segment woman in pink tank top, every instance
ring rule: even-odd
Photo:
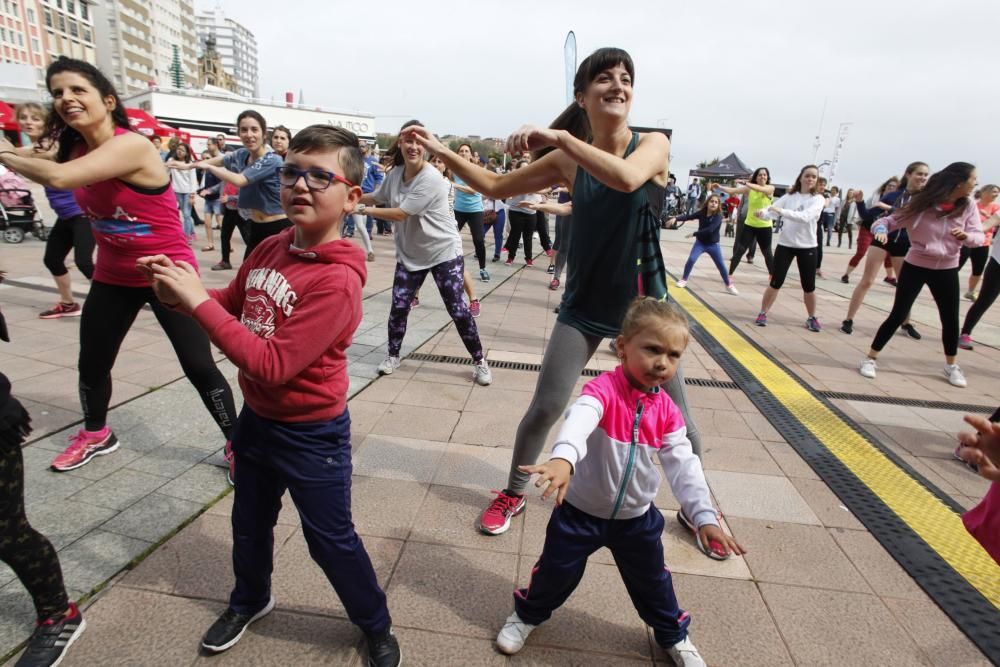
[[[86,62],[61,57],[49,66],[45,80],[53,101],[45,135],[50,151],[20,151],[0,138],[0,163],[47,187],[72,190],[81,209],[90,219],[99,250],[92,284],[82,312],[79,370],[80,393],[85,420],[84,428],[70,438],[69,447],[52,462],[53,470],[64,471],[78,468],[97,456],[112,453],[121,444],[106,423],[112,388],[111,371],[124,338],[142,307],[148,303],[177,353],[181,366],[227,439],[236,413],[230,387],[214,363],[208,337],[193,320],[167,308],[156,299],[147,280],[136,268],[137,258],[158,253],[196,265],[196,259],[185,240],[168,174],[156,148],[145,138],[131,130],[124,108],[111,83],[98,69]]]

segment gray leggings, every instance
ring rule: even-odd
[[[518,494],[523,493],[531,474],[519,471],[518,466],[535,464],[544,447],[549,431],[565,410],[574,387],[588,361],[593,356],[603,338],[587,335],[568,325],[556,321],[547,346],[532,401],[517,430],[507,489]],[[679,364],[675,375],[664,387],[670,397],[682,412],[695,454],[700,457],[702,449],[697,427],[690,413],[686,397],[682,364]]]

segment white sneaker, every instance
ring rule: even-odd
[[[378,365],[377,371],[379,375],[389,375],[400,366],[400,358],[397,356],[391,356],[387,355],[385,359]]]
[[[946,364],[943,369],[943,372],[951,385],[961,388],[964,388],[968,385],[964,374],[958,364]]]
[[[519,652],[523,647],[526,640],[530,634],[537,626],[523,622],[515,611],[506,620],[495,641],[495,645],[500,652],[509,655],[513,655]]]
[[[476,384],[483,386],[489,386],[492,382],[492,375],[485,358],[475,365],[473,378]]]
[[[729,294],[734,295],[739,295],[739,293],[735,285],[731,283],[732,284],[730,284],[726,286],[726,290]]]
[[[688,282],[687,280],[681,279],[676,282],[676,286],[679,288],[685,288]]]
[[[870,358],[870,357],[866,357],[860,364],[859,369],[860,374],[865,377],[871,379],[875,379],[877,372],[877,365],[876,360]]]
[[[672,646],[666,651],[677,667],[707,667],[698,650],[688,637]]]

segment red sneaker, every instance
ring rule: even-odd
[[[494,491],[497,495],[480,517],[480,530],[484,533],[491,535],[498,535],[508,531],[512,517],[524,511],[526,504],[524,495],[512,495],[505,491]]]
[[[227,440],[225,444],[224,453],[224,459],[229,465],[227,476],[227,480],[231,487],[235,487],[235,457],[232,448],[232,444],[231,440]]]
[[[70,316],[79,316],[83,313],[81,307],[78,303],[66,304],[58,301],[55,306],[39,314],[39,318],[44,319],[53,319]]]
[[[504,263],[504,264],[509,266],[513,264],[513,257],[509,254],[507,258]]]
[[[533,265],[533,260],[531,259],[526,259],[525,261],[525,265],[528,267],[532,267]]]
[[[76,434],[70,438],[70,443],[66,450],[52,461],[51,468],[56,471],[67,471],[81,467],[97,456],[106,455],[116,450],[120,443],[109,427],[105,426],[101,431],[93,432],[82,429]]]

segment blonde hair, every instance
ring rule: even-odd
[[[48,118],[48,112],[41,104],[34,102],[26,102],[15,106],[15,119],[19,117],[23,111],[33,112],[41,118],[44,123]]]
[[[621,335],[627,340],[638,334],[640,330],[649,325],[651,320],[660,326],[681,328],[689,337],[690,333],[689,323],[686,317],[678,307],[667,301],[645,296],[638,296],[630,304],[625,314],[621,328]]]

